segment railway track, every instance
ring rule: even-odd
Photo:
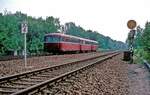
[[[11,95],[9,94],[16,95],[22,95],[33,94],[42,90],[48,86],[53,85],[57,82],[58,82],[68,77],[81,71],[82,70],[86,70],[84,69],[91,67],[89,66],[93,66],[96,63],[98,63],[102,61],[106,60],[120,53],[116,52],[112,52],[110,53],[109,53],[97,56],[87,59],[82,60],[69,63],[56,66],[49,67],[41,69],[31,71],[22,73],[20,74],[13,75],[1,78],[0,79],[0,94],[3,95]]]

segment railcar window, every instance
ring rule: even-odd
[[[85,43],[86,44],[88,44],[86,40]]]
[[[80,40],[80,44],[83,44],[83,42],[84,41]]]
[[[85,44],[90,44],[89,41],[85,41]]]
[[[78,43],[81,41],[79,39],[75,39],[75,42]]]
[[[65,37],[64,36],[63,41],[68,42],[69,42],[69,38],[67,37]]]
[[[95,43],[93,42],[90,43],[93,45],[95,45]]]
[[[76,43],[79,43],[79,39],[73,38],[72,39],[71,37],[70,42]]]
[[[49,37],[45,37],[47,38],[46,41],[46,42],[53,43],[59,42],[60,40],[58,36],[47,36]]]
[[[79,39],[66,37],[62,37],[61,40],[61,41],[68,42],[79,43],[81,41]]]
[[[84,40],[82,44],[86,44],[86,42]]]

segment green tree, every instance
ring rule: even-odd
[[[27,42],[27,50],[30,52],[35,51],[33,52],[38,52],[43,49],[43,45],[44,35],[47,33],[57,32],[60,27],[60,23],[58,18],[50,17],[45,18],[47,19],[40,18],[42,17],[36,18],[32,17],[25,14],[17,11],[16,13],[12,14],[12,13],[5,10],[4,15],[1,12],[0,15],[0,53],[6,53],[8,51],[21,51],[23,50],[23,46],[24,38],[22,33],[21,35],[21,23],[25,20],[27,20],[28,24]]]
[[[143,29],[139,26],[137,26],[136,31],[136,33],[134,43],[135,48],[141,48],[141,38],[143,31]]]

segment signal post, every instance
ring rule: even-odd
[[[136,32],[135,28],[137,25],[136,21],[134,20],[130,20],[127,22],[127,26],[130,30],[130,31],[128,35],[129,44],[129,48],[130,54],[129,53],[130,57],[130,63],[133,63],[133,55],[134,51],[133,47],[134,41],[134,37]]]
[[[21,25],[21,31],[24,35],[24,59],[25,67],[27,67],[27,56],[26,43],[26,35],[28,31],[28,28],[27,21],[23,21]]]

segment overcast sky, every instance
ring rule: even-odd
[[[98,32],[106,36],[110,36],[112,39],[125,42],[127,35],[129,31],[126,24],[128,20],[133,19],[137,21],[138,25],[144,27],[146,21],[150,21],[150,1],[148,0],[0,0],[0,12],[3,12],[5,8],[9,11],[13,12],[20,11],[24,13],[26,13],[31,16],[37,17],[41,17],[41,15],[44,19],[46,16],[53,16],[59,18],[61,22],[62,25],[66,22],[75,22],[76,25],[80,25],[82,27],[87,30],[90,29]]]

